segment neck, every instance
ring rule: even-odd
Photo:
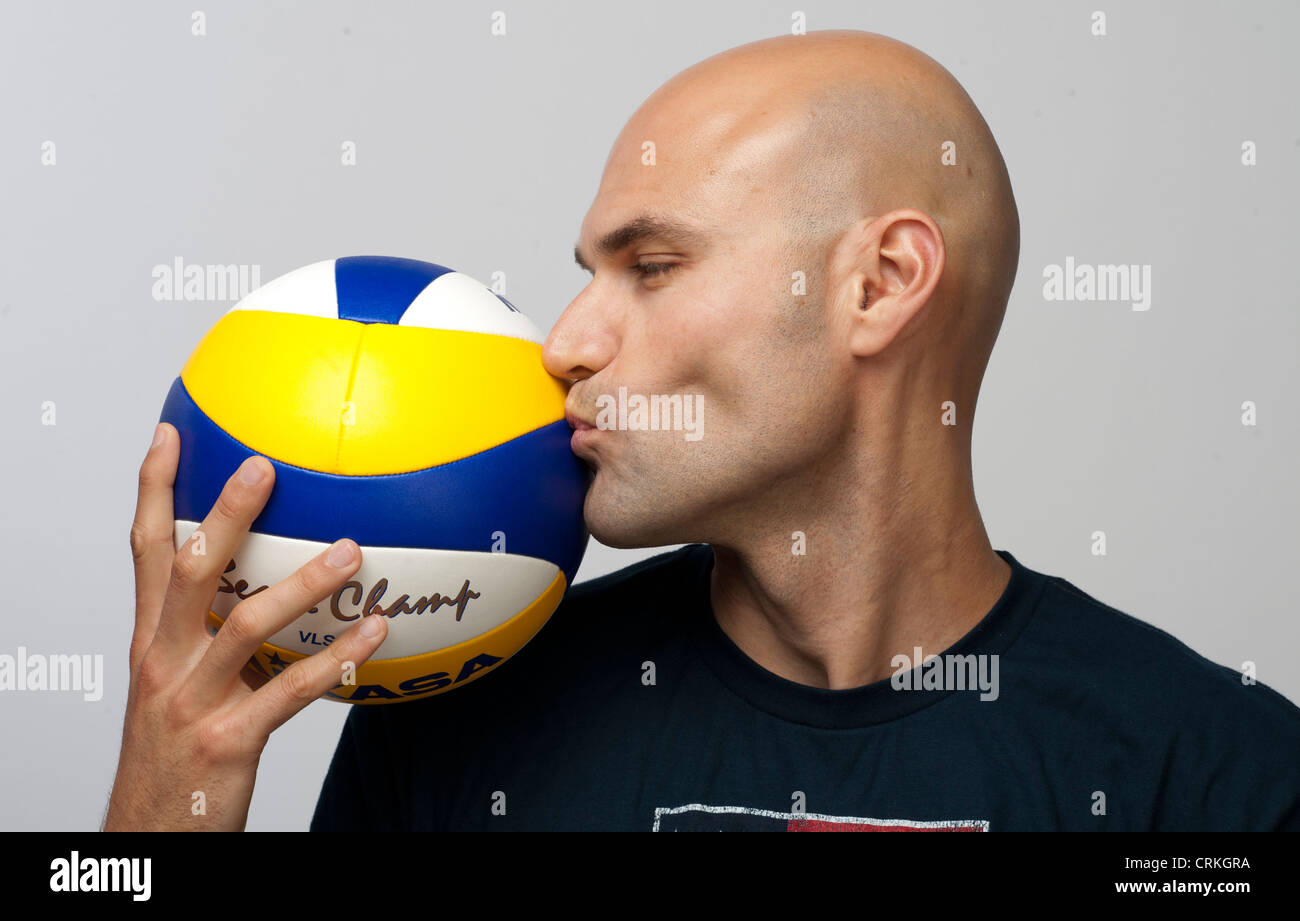
[[[992,548],[976,504],[970,474],[969,447],[939,435],[936,443],[887,457],[861,458],[823,466],[815,482],[782,485],[780,501],[749,506],[742,527],[730,527],[713,545],[715,561],[711,579],[711,602],[718,625],[749,658],[769,671],[796,683],[830,689],[854,688],[891,676],[891,658],[920,646],[925,656],[942,653],[987,615],[1009,582],[1011,568]],[[796,531],[805,534],[804,554],[798,554]],[[941,452],[952,451],[948,463],[933,461]],[[909,464],[906,455],[930,460]]]

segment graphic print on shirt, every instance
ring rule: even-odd
[[[988,820],[961,819],[930,821],[902,819],[882,819],[852,816],[835,816],[811,813],[780,812],[743,806],[718,806],[699,804],[689,804],[675,807],[656,807],[652,831],[741,831],[786,832],[986,832],[990,829]]]

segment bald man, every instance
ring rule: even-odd
[[[611,547],[688,545],[573,588],[548,624],[520,653],[456,692],[396,706],[351,709],[311,823],[314,830],[1064,830],[1271,829],[1300,827],[1300,710],[1273,691],[1210,662],[1171,637],[992,547],[975,499],[969,451],[979,387],[1012,289],[1019,253],[1018,214],[1006,168],[986,122],[953,76],[916,49],[873,33],[835,31],[762,40],[714,56],[671,79],[636,111],[615,142],[574,253],[591,278],[559,318],[542,349],[547,370],[567,382],[573,449],[593,473],[583,512],[592,535]],[[179,448],[166,426],[143,466],[136,527],[137,626],[123,755],[105,827],[187,827],[190,790],[213,790],[204,827],[244,827],[257,759],[271,730],[337,681],[337,659],[365,660],[384,639],[384,618],[371,618],[283,674],[255,694],[209,669],[171,676],[145,652],[189,604],[199,623],[211,574],[173,573],[168,484]],[[360,564],[349,543],[339,561],[314,563],[246,619],[250,643],[350,576]],[[221,503],[230,522],[247,527],[269,495],[264,459],[250,458],[264,478],[232,477]]]
[[[1300,710],[1279,695],[1199,656],[1173,638],[993,549],[975,501],[970,442],[979,386],[1012,289],[1020,248],[1017,210],[1006,168],[987,124],[954,77],[910,46],[870,33],[837,31],[769,39],[726,51],[675,76],[638,109],[616,140],[574,254],[592,278],[554,325],[542,352],[549,372],[572,383],[567,403],[575,451],[594,471],[584,510],[591,533],[610,547],[690,545],[574,588],[542,634],[492,677],[427,703],[352,711],[313,820],[313,829],[1000,830],[1274,829],[1300,826]],[[622,393],[680,396],[694,410],[697,431],[610,425]]]

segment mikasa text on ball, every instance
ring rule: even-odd
[[[368,255],[319,262],[281,276],[249,294],[223,315],[193,351],[166,398],[160,420],[177,427],[181,445],[174,497],[176,547],[184,547],[242,461],[257,453],[276,469],[271,497],[226,568],[208,620],[214,632],[239,601],[284,579],[340,537],[358,542],[364,561],[352,580],[263,645],[250,664],[269,676],[327,645],[366,614],[388,617],[388,636],[373,656],[327,695],[335,700],[366,704],[406,701],[445,692],[482,677],[523,647],[547,621],[573,580],[588,540],[581,512],[589,474],[570,449],[564,385],[544,371],[539,330],[509,302],[468,276],[433,263]]]

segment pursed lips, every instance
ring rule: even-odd
[[[570,411],[566,411],[565,417],[572,429],[576,432],[596,428],[593,424],[587,422],[580,417]]]

